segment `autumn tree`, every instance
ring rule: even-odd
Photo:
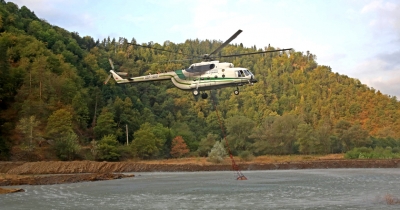
[[[177,158],[178,158],[185,156],[188,152],[189,154],[189,150],[182,136],[176,136],[172,141],[171,149],[170,153],[172,157]]]

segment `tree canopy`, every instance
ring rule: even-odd
[[[71,32],[40,19],[26,7],[21,7],[11,2],[0,1],[0,158],[7,159],[18,154],[10,153],[12,147],[22,147],[27,144],[40,144],[35,139],[42,137],[48,141],[52,139],[67,139],[87,147],[92,140],[104,142],[104,148],[125,144],[127,135],[132,155],[141,158],[169,158],[174,136],[182,136],[191,154],[206,156],[213,145],[223,137],[212,100],[203,100],[178,89],[169,81],[128,85],[118,85],[111,81],[107,86],[103,84],[110,68],[109,58],[113,59],[116,71],[125,71],[131,76],[182,69],[189,66],[191,62],[165,62],[161,61],[185,59],[184,54],[204,54],[212,51],[221,45],[221,40],[187,40],[183,43],[164,42],[160,44],[151,42],[142,44],[181,53],[176,54],[128,45],[128,42],[136,42],[135,38],[118,37],[95,40],[89,36],[81,37],[78,32]],[[219,89],[212,92],[228,140],[234,154],[247,151],[254,155],[277,154],[320,154],[345,152],[357,147],[400,147],[400,103],[396,97],[383,94],[353,78],[333,72],[329,66],[318,65],[315,54],[292,50],[284,53],[279,52],[229,58],[222,60],[251,70],[259,82],[252,86],[244,86],[239,96],[234,95],[232,88]],[[245,47],[241,44],[231,44],[221,50],[221,55],[279,49],[270,46],[265,48]],[[120,150],[113,150],[103,154],[105,159],[116,159]],[[73,151],[62,158],[71,160]]]

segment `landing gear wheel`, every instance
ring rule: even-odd
[[[208,98],[208,94],[206,93],[202,93],[201,97],[203,98],[201,99],[207,99]]]
[[[234,94],[237,95],[239,95],[239,90],[234,90]]]
[[[198,96],[199,95],[199,91],[197,90],[193,90],[193,94],[194,96]]]

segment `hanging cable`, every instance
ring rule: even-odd
[[[239,168],[236,164],[229,146],[228,142],[226,138],[226,135],[223,128],[222,122],[219,116],[218,110],[215,102],[214,97],[211,93],[211,91],[210,90],[211,99],[213,103],[217,116],[220,126],[225,142],[230,158],[232,162],[232,170],[235,171],[236,175],[236,180],[247,180],[247,179],[239,169]]]

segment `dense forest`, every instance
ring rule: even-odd
[[[39,18],[26,7],[0,0],[0,160],[37,160],[54,159],[69,160],[78,159],[101,160],[120,160],[134,158],[147,159],[189,156],[207,156],[212,147],[224,137],[216,112],[217,108],[233,155],[248,154],[255,155],[278,154],[317,154],[342,153],[359,147],[399,149],[400,145],[400,103],[395,96],[389,96],[363,84],[359,80],[333,72],[329,66],[318,65],[316,61],[317,56],[309,52],[290,51],[231,58],[222,60],[251,70],[259,81],[253,86],[244,86],[238,96],[233,94],[233,88],[213,90],[209,99],[196,98],[192,93],[179,90],[169,81],[128,85],[117,85],[111,79],[108,85],[103,84],[111,67],[107,58],[113,59],[116,70],[127,72],[131,76],[181,69],[189,66],[190,62],[165,62],[169,60],[184,59],[182,55],[129,45],[136,42],[135,38],[128,39],[123,37],[95,40],[89,36],[82,37],[76,32],[70,32]],[[166,40],[163,44],[150,42],[139,44],[186,54],[200,55],[212,51],[223,43],[218,40],[200,40],[196,39],[177,44]],[[275,49],[271,46],[259,48],[234,44],[226,47],[219,53],[224,54],[244,53]]]

